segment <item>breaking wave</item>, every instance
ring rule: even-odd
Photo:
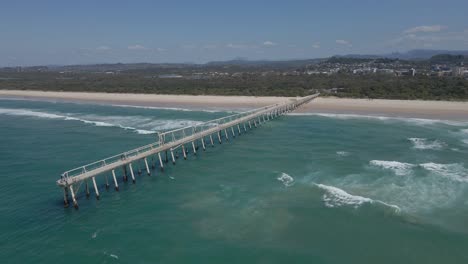
[[[413,143],[413,148],[415,149],[419,149],[423,150],[428,149],[439,150],[446,146],[446,144],[445,143],[438,140],[434,140],[432,141],[425,138],[409,138],[407,139]]]
[[[393,171],[397,175],[401,176],[405,175],[409,175],[412,171],[412,169],[419,167],[434,175],[443,177],[449,179],[453,181],[462,182],[468,182],[468,169],[464,168],[462,164],[457,163],[449,164],[442,164],[431,162],[419,164],[401,163],[403,162],[391,161],[373,160],[369,162],[372,165]]]
[[[106,116],[90,115],[78,116],[70,114],[60,114],[44,112],[26,109],[18,109],[0,108],[0,114],[15,116],[23,116],[70,121],[76,121],[100,127],[117,127],[126,130],[130,130],[140,134],[153,134],[162,131],[184,127],[200,124],[200,121],[188,120],[153,120],[153,119],[136,116]]]
[[[317,116],[331,118],[347,120],[348,119],[368,119],[384,121],[403,121],[412,124],[418,125],[422,125],[443,124],[453,126],[464,126],[468,125],[468,121],[458,121],[450,120],[430,119],[416,118],[396,117],[381,116],[371,115],[346,114],[318,113],[290,113],[287,115],[296,116]]]
[[[282,182],[286,187],[289,187],[293,185],[294,183],[294,178],[289,175],[285,173],[281,173],[283,174],[277,178],[277,180]]]
[[[395,161],[374,160],[373,159],[372,161],[371,159],[370,164],[374,166],[381,167],[381,168],[393,171],[395,174],[401,176],[406,175],[410,173],[412,168],[416,166],[414,164],[406,163]]]
[[[392,209],[395,213],[399,213],[401,210],[397,205],[389,204],[379,200],[374,200],[370,198],[356,195],[349,194],[349,193],[337,187],[328,185],[314,183],[314,185],[321,189],[325,192],[322,198],[325,206],[330,208],[346,206],[351,206],[355,208],[359,208],[362,204],[378,204],[383,205]]]

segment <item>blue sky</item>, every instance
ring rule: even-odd
[[[1,0],[0,11],[0,66],[59,64],[110,63],[119,62],[203,62],[241,57],[252,59],[286,59],[323,57],[338,54],[363,53],[367,54],[388,53],[413,49],[468,49],[468,0],[424,1],[415,0],[373,1],[355,0],[301,1],[257,1],[253,0],[221,1],[156,1],[83,0],[75,1],[43,1]]]

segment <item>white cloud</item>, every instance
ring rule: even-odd
[[[318,49],[322,46],[319,45],[321,44],[317,42],[318,43],[314,43],[312,46],[313,48]]]
[[[447,27],[440,25],[432,25],[428,26],[419,26],[411,28],[408,29],[404,31],[405,34],[424,33],[428,33],[439,32],[447,28]]]
[[[131,50],[147,50],[147,48],[141,45],[137,44],[133,45],[128,46],[128,49]]]
[[[96,48],[96,50],[101,51],[107,51],[111,49],[110,47],[106,46],[100,46]]]
[[[266,41],[262,43],[264,44],[262,45],[267,46],[275,46],[278,44],[271,41]]]
[[[336,44],[347,46],[351,47],[352,45],[350,41],[339,39],[340,40],[336,40]]]

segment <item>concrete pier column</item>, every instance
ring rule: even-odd
[[[248,121],[249,127],[251,130],[252,128],[251,121],[250,120]]]
[[[227,131],[227,129],[225,129],[224,132],[226,140],[229,141],[229,137]]]
[[[182,148],[183,156],[186,161],[187,157],[185,149],[184,144],[182,144]]]
[[[147,160],[146,156],[144,159],[144,161],[146,169],[148,175],[152,175],[151,174]]]
[[[203,150],[205,151],[206,149],[204,137],[202,137],[201,140]]]
[[[174,153],[172,148],[170,149],[173,166],[174,165],[176,164]]]
[[[231,127],[231,131],[233,136],[234,139],[235,137],[234,127]]]
[[[122,165],[123,173],[123,181],[126,182],[128,181],[127,172],[126,165],[124,165],[123,167]]]
[[[217,134],[218,134],[219,145],[220,144],[222,144],[221,136],[221,132],[219,130]]]
[[[257,124],[255,119],[253,120],[254,122],[254,126],[257,127]]]
[[[112,169],[112,175],[114,180],[115,188],[116,191],[119,191],[119,188],[115,173],[114,169],[113,171]]]
[[[244,132],[247,132],[246,125],[247,124],[243,123]]]
[[[108,189],[110,185],[109,184],[108,177],[107,173],[105,176],[106,186],[105,184],[106,190]]]
[[[130,172],[132,179],[133,183],[135,183],[135,178],[133,170],[132,163],[130,163],[129,166]]]
[[[69,187],[72,198],[73,204],[75,209],[78,209],[78,205],[75,195],[73,188],[73,185],[70,185]]]
[[[264,124],[266,122],[265,115],[262,115],[263,120]]]
[[[64,198],[64,206],[66,209],[69,205],[68,198],[68,191],[67,187],[65,187],[63,188]]]
[[[96,197],[97,200],[99,200],[100,196],[98,188],[96,182],[95,177],[92,177],[92,181],[94,186]]]
[[[88,180],[85,180],[85,187],[86,197],[89,198],[90,194]]]
[[[237,125],[238,131],[238,135],[242,134],[241,133],[240,124]]]
[[[213,148],[214,146],[214,144],[212,134],[210,134],[210,141]]]
[[[160,152],[159,151],[158,156],[161,168],[161,171],[164,171],[164,166],[161,156]]]
[[[194,141],[192,141],[192,144],[194,155],[196,155],[196,149]]]

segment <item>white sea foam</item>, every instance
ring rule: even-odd
[[[466,140],[462,140],[462,142],[468,145],[468,139],[464,139]]]
[[[220,112],[231,113],[235,113],[242,112],[242,110],[236,111],[238,110],[232,110],[212,109],[196,109],[172,107],[164,107],[146,106],[126,105],[117,104],[113,104],[111,105],[116,107],[135,108],[141,109],[160,110],[171,110],[175,111],[194,112],[203,112],[216,113]]]
[[[314,185],[325,191],[323,196],[323,200],[326,206],[331,208],[345,206],[351,206],[357,208],[366,203],[372,204],[376,203],[379,204],[384,205],[393,209],[397,213],[401,211],[401,210],[398,206],[386,203],[379,200],[375,200],[366,197],[355,195],[350,194],[343,190],[337,187],[322,184],[318,184],[314,183]]]
[[[379,167],[386,169],[391,170],[397,175],[401,176],[406,175],[410,173],[412,168],[416,166],[414,164],[406,163],[395,161],[374,160],[371,160],[370,163],[371,165]]]
[[[97,231],[92,234],[92,238],[95,239],[97,236]]]
[[[158,131],[164,131],[184,127],[200,124],[200,121],[188,120],[151,120],[153,119],[137,116],[108,116],[92,115],[92,114],[80,116],[76,114],[61,114],[51,113],[27,109],[18,109],[0,108],[0,114],[16,116],[25,116],[50,119],[58,119],[68,121],[76,121],[100,127],[116,127],[133,131],[139,134],[152,134]]]
[[[289,187],[293,185],[294,183],[294,178],[289,175],[285,173],[282,173],[281,176],[278,177],[277,180],[282,182],[286,187]]]
[[[343,151],[338,151],[335,153],[339,156],[344,156],[342,157],[346,156],[349,156],[349,152]]]
[[[438,140],[429,140],[425,138],[409,138],[407,139],[413,143],[413,148],[416,149],[426,150],[427,149],[439,150],[446,146],[447,145],[443,142]]]
[[[109,256],[115,259],[119,259],[119,257],[118,256],[114,254],[110,254]]]
[[[298,116],[317,116],[330,118],[347,120],[348,119],[368,119],[384,121],[401,121],[416,125],[422,125],[443,124],[453,126],[464,126],[468,125],[468,121],[458,121],[450,120],[430,119],[416,118],[398,117],[394,117],[371,115],[345,114],[320,113],[290,113],[287,115]]]
[[[465,134],[468,134],[468,129],[462,129],[461,132]]]
[[[468,170],[464,168],[461,164],[456,163],[452,164],[440,164],[431,162],[429,163],[420,164],[421,167],[430,172],[449,179],[454,181],[463,182],[468,182]]]

